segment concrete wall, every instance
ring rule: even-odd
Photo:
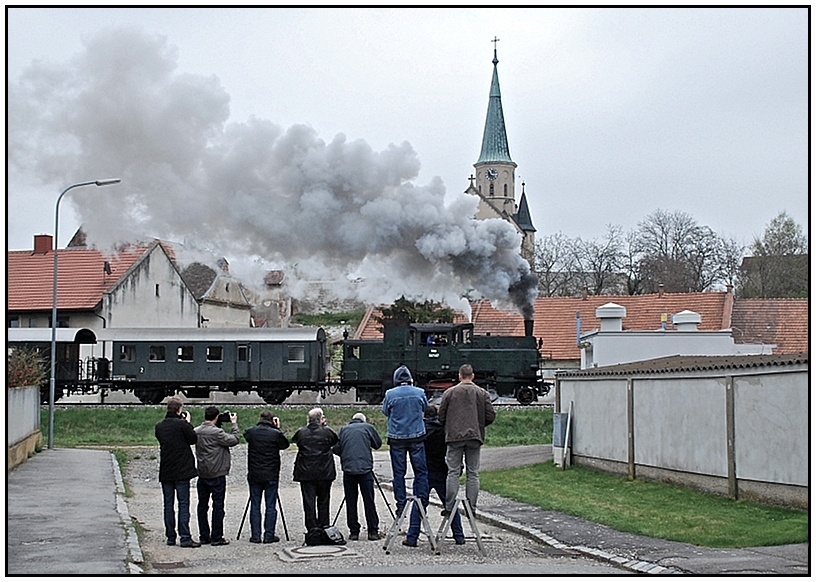
[[[721,494],[807,508],[809,477],[809,390],[807,365],[774,368],[770,371],[753,368],[653,374],[563,378],[558,380],[555,412],[567,413],[572,400],[572,462],[637,477],[670,481]]]
[[[42,440],[42,435],[40,429],[40,388],[35,386],[16,388],[7,388],[6,410],[7,414],[7,471],[23,462]]]

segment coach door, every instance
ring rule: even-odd
[[[236,346],[236,359],[235,380],[247,380],[250,378],[251,360],[251,345],[248,343],[238,343]]]

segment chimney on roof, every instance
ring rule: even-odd
[[[218,265],[221,271],[225,273],[229,273],[229,263],[226,258],[222,258],[217,261]]]
[[[588,287],[586,286],[584,286],[582,294],[582,300],[584,300],[584,301],[588,300]]]
[[[659,298],[662,298],[664,293],[664,284],[660,283],[662,284],[659,284],[658,291]]]
[[[678,313],[673,316],[673,322],[677,327],[677,331],[698,331],[698,326],[701,322],[701,315],[689,310],[685,310],[679,313]]]
[[[733,285],[729,283],[729,284],[726,285],[726,292],[729,294],[733,294]]]
[[[34,248],[33,255],[44,255],[49,253],[53,248],[53,237],[50,235],[34,235]]]
[[[626,315],[626,309],[622,306],[611,302],[597,308],[595,312],[596,318],[600,319],[601,323],[600,327],[600,331],[622,331],[622,320]]]

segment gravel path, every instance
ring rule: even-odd
[[[158,481],[158,447],[129,450],[131,459],[123,475],[133,493],[127,502],[131,516],[142,528],[141,539],[145,573],[174,575],[207,574],[303,574],[307,573],[396,575],[405,573],[422,574],[595,574],[622,573],[606,565],[583,557],[557,551],[516,534],[479,521],[487,556],[481,555],[466,519],[462,521],[468,541],[462,546],[455,546],[449,532],[439,555],[435,555],[425,537],[421,537],[419,547],[409,548],[401,545],[404,533],[394,541],[387,555],[383,549],[384,541],[365,541],[365,528],[358,542],[349,541],[345,549],[329,548],[342,553],[329,557],[304,555],[303,541],[305,533],[299,486],[291,480],[295,451],[285,451],[282,455],[280,496],[289,536],[286,540],[280,514],[276,532],[282,541],[275,544],[250,544],[248,517],[243,527],[240,540],[236,538],[248,497],[246,478],[247,445],[241,444],[232,449],[232,470],[228,477],[225,534],[231,543],[227,546],[190,549],[166,546],[163,532],[161,487]],[[392,522],[386,500],[393,511],[394,502],[390,487],[390,469],[387,453],[376,452],[375,470],[386,497],[375,491],[381,531],[386,533]],[[338,464],[338,477],[333,486],[331,504],[333,520],[343,499],[342,479]],[[191,496],[191,527],[194,539],[198,538],[195,504],[197,499],[193,480]],[[432,527],[435,531],[441,523],[438,505],[430,505],[429,515]],[[339,528],[348,537],[344,509],[336,520]],[[484,503],[499,503],[501,499],[482,491]]]

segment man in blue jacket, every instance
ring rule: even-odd
[[[414,473],[413,494],[427,507],[429,497],[428,474],[423,441],[425,436],[424,412],[428,404],[424,390],[413,385],[413,379],[409,369],[403,365],[396,369],[393,375],[394,387],[386,391],[381,410],[387,417],[387,434],[393,478],[392,485],[396,503],[398,516],[402,515],[407,499],[405,477],[407,470],[406,458],[410,458],[411,465]],[[416,547],[420,522],[418,510],[415,506],[411,516],[411,524],[402,545]]]
[[[358,518],[357,498],[358,488],[362,496],[367,526],[368,540],[372,541],[381,539],[374,495],[374,481],[372,449],[379,449],[382,444],[381,438],[374,426],[366,422],[366,416],[361,412],[354,414],[349,424],[341,428],[338,433],[338,443],[334,445],[333,452],[340,457],[343,474],[343,483],[347,514],[347,523],[350,531],[349,540],[358,540],[361,527]]]

